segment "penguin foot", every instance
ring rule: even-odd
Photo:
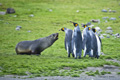
[[[41,54],[36,54],[36,56],[39,56]]]
[[[74,54],[72,54],[72,57],[74,57]]]
[[[81,57],[78,58],[81,59]]]
[[[74,58],[77,59],[77,57]]]
[[[67,56],[70,58],[70,55]]]

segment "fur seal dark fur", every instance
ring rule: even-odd
[[[36,55],[40,55],[42,51],[51,46],[58,38],[58,33],[53,33],[55,34],[52,34],[46,37],[40,38],[36,40],[30,41],[22,41],[17,44],[15,50],[17,54],[25,54],[29,55],[33,54]]]

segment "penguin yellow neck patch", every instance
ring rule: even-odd
[[[85,25],[84,27],[86,28],[88,26]]]

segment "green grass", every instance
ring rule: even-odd
[[[100,72],[97,70],[95,72],[91,71],[85,73],[89,76],[101,75],[110,74],[112,73],[110,72],[104,71]],[[119,74],[119,73],[118,72],[118,74]]]
[[[110,72],[103,71],[102,70],[101,75],[110,74],[112,73]]]
[[[67,53],[64,47],[64,43],[65,33],[58,30],[62,27],[65,27],[70,29],[74,29],[73,24],[66,22],[72,20],[73,21],[79,23],[81,30],[83,30],[83,29],[80,24],[89,22],[92,19],[101,19],[101,24],[93,23],[95,26],[99,26],[102,30],[102,33],[105,33],[106,27],[111,26],[114,34],[120,32],[120,18],[118,18],[120,13],[120,7],[119,5],[120,1],[116,0],[63,0],[1,0],[2,6],[0,6],[0,11],[6,11],[7,7],[11,7],[15,9],[16,13],[12,14],[0,15],[0,76],[5,75],[11,74],[16,75],[28,75],[29,77],[44,76],[66,76],[79,77],[79,74],[81,74],[80,70],[88,67],[96,67],[103,66],[104,64],[120,66],[118,63],[115,63],[110,61],[106,61],[106,59],[115,59],[119,60],[120,58],[120,40],[119,38],[115,38],[111,36],[110,36],[109,40],[108,38],[102,39],[103,45],[103,51],[105,55],[100,56],[100,59],[90,58],[88,56],[84,58],[83,55],[81,59],[76,59],[72,58],[72,54],[70,59],[67,57]],[[58,32],[59,34],[59,39],[50,47],[41,53],[43,54],[39,56],[31,55],[16,55],[15,48],[16,44],[21,41],[28,40],[34,40],[43,37],[45,37],[51,34]],[[116,21],[112,21],[108,20],[108,23],[105,23],[102,19],[102,17],[107,17],[105,16],[112,17],[116,17],[117,19]],[[102,9],[106,9],[109,8],[118,12],[114,13],[107,13],[101,12]],[[15,28],[19,25],[23,27],[20,31],[16,31]],[[64,67],[69,67],[69,69],[65,71]],[[29,17],[32,13],[35,17]],[[50,9],[54,10],[51,12],[48,10]],[[75,11],[79,10],[79,12],[78,13]],[[30,30],[32,32],[26,32]],[[16,15],[18,17],[13,17]]]

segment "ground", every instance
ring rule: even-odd
[[[5,12],[7,8],[14,8],[16,12],[12,14],[8,14],[0,15],[0,80],[4,78],[5,79],[10,79],[11,75],[13,77],[12,80],[20,78],[21,80],[21,76],[28,76],[24,78],[31,79],[56,79],[67,79],[86,79],[86,75],[88,79],[102,80],[101,79],[101,78],[106,80],[108,79],[113,80],[113,78],[118,79],[120,74],[120,38],[115,37],[115,34],[120,32],[120,1],[118,0],[1,0],[0,3],[0,11]],[[101,55],[99,59],[93,58],[87,57],[89,56],[83,57],[83,53],[81,59],[74,59],[71,54],[70,58],[67,57],[67,52],[65,49],[64,45],[65,33],[61,31],[58,30],[64,27],[74,30],[74,25],[68,22],[71,21],[78,23],[81,31],[84,29],[81,26],[82,22],[83,23],[91,22],[94,27],[100,27],[102,30],[101,34],[104,34],[104,38],[102,40],[103,47],[103,51],[104,55]],[[44,51],[42,52],[40,56],[32,55],[16,55],[15,48],[16,44],[21,41],[28,40],[33,40],[48,36],[49,35],[58,32],[59,34],[59,39],[50,47]],[[113,31],[111,35],[106,33],[106,29],[107,27],[111,27]],[[94,23],[90,21],[93,19],[100,20],[100,23]],[[116,18],[116,20],[110,20],[110,18]],[[102,12],[103,9],[107,10],[107,12]],[[108,17],[107,19],[103,19],[103,17]],[[17,26],[21,26],[20,30]],[[111,12],[111,11],[115,11],[116,12]]]

